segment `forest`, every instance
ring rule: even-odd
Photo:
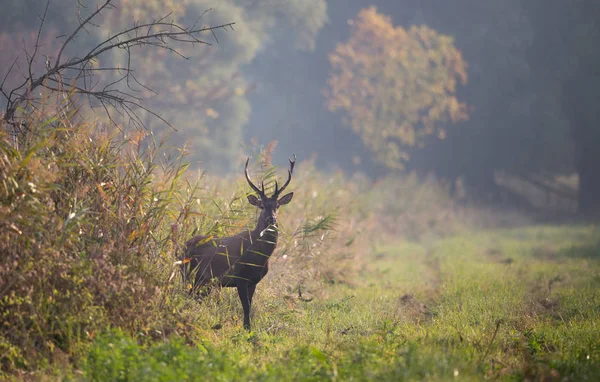
[[[445,1],[441,0],[293,0],[282,2],[267,0],[4,0],[0,6],[0,379],[17,380],[558,380],[591,380],[600,373],[600,176],[600,20],[600,2],[592,0]],[[204,264],[192,256],[219,255],[224,247],[228,265],[219,273],[216,259],[208,262],[212,277],[189,278],[190,264]],[[256,280],[248,272],[247,267],[265,269]],[[266,237],[269,245],[254,248],[251,244]]]

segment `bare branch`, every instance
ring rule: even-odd
[[[80,30],[84,28],[86,24],[87,24],[95,17],[100,14],[100,12],[104,9],[110,4],[112,0],[106,0],[104,4],[97,8],[97,10],[90,15],[84,20],[80,24],[71,35],[69,35],[61,47],[58,54],[54,68],[56,70],[58,69],[62,55],[62,54],[71,40],[78,34]]]
[[[0,83],[0,91],[5,97],[9,102],[10,98],[6,93],[4,90],[4,85],[18,59],[18,57],[17,57],[10,66],[2,81],[2,83]]]
[[[25,50],[27,73],[23,73],[24,81],[8,93],[3,87],[14,67],[18,67],[18,58],[13,62],[0,85],[0,91],[7,100],[6,112],[3,117],[4,122],[18,125],[18,121],[14,121],[17,108],[27,105],[35,109],[35,98],[30,99],[36,88],[41,87],[52,92],[85,95],[89,100],[90,108],[102,107],[111,122],[118,127],[110,109],[139,126],[145,126],[134,110],[142,110],[159,119],[167,125],[173,127],[162,116],[143,105],[141,96],[134,95],[145,90],[155,94],[159,94],[138,80],[132,68],[132,47],[146,47],[162,49],[181,58],[188,59],[177,47],[181,45],[212,45],[200,38],[201,34],[210,32],[217,41],[215,30],[233,28],[234,23],[227,23],[212,27],[196,27],[200,20],[209,10],[205,11],[192,26],[186,27],[171,21],[167,21],[171,13],[151,22],[141,23],[137,22],[131,27],[113,34],[93,47],[82,56],[69,58],[64,58],[65,50],[82,30],[87,31],[86,26],[97,26],[93,21],[106,9],[114,9],[113,0],[106,0],[84,19],[81,15],[81,9],[86,7],[78,1],[77,16],[80,24],[70,34],[60,36],[65,38],[60,47],[56,58],[53,63],[47,56],[45,72],[36,77],[33,72],[33,67],[38,50],[43,27],[51,0],[47,0],[46,6],[40,22],[34,49],[31,55]],[[106,66],[94,67],[96,61],[104,54],[115,49],[126,50],[127,62],[125,66]],[[95,78],[95,73],[106,72],[115,74],[116,78],[103,86]],[[118,90],[119,85],[126,86],[129,91]]]
[[[39,46],[39,42],[44,23],[45,22],[50,3],[50,0],[47,0],[43,16],[40,17],[40,26],[39,26],[34,47],[34,50],[29,60],[28,61],[28,67],[29,77],[33,79],[33,76],[32,67],[35,61],[35,57],[37,53]]]

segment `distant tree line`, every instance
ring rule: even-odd
[[[351,134],[341,118],[348,115],[326,111],[327,100],[314,96],[323,89],[334,68],[327,60],[340,44],[350,41],[359,13],[373,4],[379,14],[389,16],[393,25],[407,30],[414,25],[423,25],[451,38],[467,67],[468,82],[456,89],[455,97],[468,106],[468,118],[452,126],[449,120],[438,126],[446,132],[443,140],[436,133],[424,137],[421,145],[400,145],[406,171],[433,172],[451,182],[462,177],[471,194],[494,200],[502,196],[494,176],[502,171],[527,179],[550,178],[560,175],[578,174],[580,187],[576,197],[581,213],[597,216],[600,206],[600,177],[596,176],[600,163],[599,91],[600,50],[596,43],[600,41],[599,2],[592,0],[561,1],[557,0],[456,1],[432,0],[375,1],[349,0],[342,3],[328,2],[329,21],[320,32],[315,53],[310,55],[293,52],[280,43],[274,50],[287,53],[269,57],[267,69],[260,55],[251,65],[270,93],[255,98],[265,105],[250,120],[250,135],[258,133],[262,140],[281,132],[279,144],[283,152],[293,145],[302,156],[315,151],[322,166],[332,162],[349,171],[359,169],[375,177],[390,171],[376,156],[369,144],[358,135]],[[362,45],[377,45],[375,39]],[[265,121],[283,121],[277,125]],[[314,135],[319,137],[318,143],[314,144]]]
[[[316,152],[318,165],[365,171],[373,177],[395,171],[432,172],[452,183],[461,177],[473,195],[500,196],[495,177],[501,171],[532,180],[576,173],[579,179],[577,201],[581,213],[598,216],[600,209],[600,133],[598,103],[600,99],[600,25],[597,21],[600,2],[593,0],[507,0],[503,1],[431,0],[349,0],[342,2],[320,0],[279,2],[270,0],[214,0],[156,1],[129,0],[116,2],[116,12],[73,42],[73,51],[96,43],[111,30],[126,28],[136,21],[164,15],[167,10],[173,20],[186,24],[198,21],[209,26],[235,20],[235,32],[219,34],[219,45],[202,51],[182,50],[192,63],[171,59],[166,51],[142,50],[132,64],[149,89],[139,89],[148,107],[173,125],[176,131],[150,115],[141,115],[147,127],[170,134],[174,148],[188,142],[192,162],[216,170],[226,170],[240,157],[239,146],[255,136],[261,144],[278,139],[281,154],[294,151],[304,158]],[[9,67],[15,54],[23,53],[23,45],[33,41],[46,0],[6,0],[0,13],[0,69]],[[61,36],[102,2],[67,0],[52,2],[40,55],[52,56]],[[382,57],[409,55],[382,70],[362,65],[370,50],[382,49]],[[363,94],[351,93],[356,106],[362,96],[368,112],[360,114],[348,104],[347,94],[339,91],[342,84],[348,89],[359,86]],[[115,65],[123,65],[128,55],[117,51],[110,58]],[[340,77],[345,65],[355,78]],[[376,103],[371,96],[380,94]]]
[[[189,153],[188,159],[196,166],[200,163],[215,170],[228,170],[240,154],[239,149],[244,138],[242,130],[252,111],[248,95],[254,84],[241,71],[267,45],[276,28],[283,28],[294,49],[310,50],[314,47],[316,36],[326,19],[326,5],[324,0],[297,0],[282,2],[267,0],[240,1],[232,0],[185,0],[181,1],[143,0],[113,0],[109,14],[96,19],[96,26],[89,26],[70,46],[69,54],[76,55],[96,45],[112,32],[125,30],[140,22],[147,22],[165,16],[165,20],[187,25],[207,26],[235,22],[234,31],[219,34],[211,43],[216,46],[199,49],[193,46],[185,46],[177,52],[189,59],[182,60],[167,49],[137,49],[130,56],[125,49],[116,49],[103,57],[105,67],[125,67],[129,65],[135,69],[134,76],[141,84],[138,95],[148,110],[156,112],[162,118],[157,118],[148,112],[141,112],[139,116],[144,126],[158,133],[163,132],[170,135],[172,147],[183,147],[186,142]],[[4,75],[15,58],[21,55],[21,68],[26,60],[24,47],[32,51],[39,25],[47,0],[7,0],[2,3],[0,15],[0,76]],[[65,35],[76,27],[81,17],[85,17],[105,2],[101,0],[65,0],[51,2],[45,22],[37,70],[43,70],[44,56],[53,56]],[[17,82],[19,75],[16,70],[8,81]],[[102,119],[106,117],[102,111],[93,117]]]

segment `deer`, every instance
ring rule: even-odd
[[[293,160],[289,158],[290,166],[288,173],[288,179],[280,189],[276,180],[274,193],[270,197],[266,195],[263,181],[260,189],[251,181],[248,171],[248,164],[251,157],[247,158],[244,171],[246,179],[250,187],[256,194],[248,194],[247,199],[250,204],[260,209],[260,213],[255,227],[252,231],[246,230],[229,237],[216,237],[201,235],[195,236],[185,243],[185,256],[181,265],[185,284],[190,276],[195,275],[190,293],[194,295],[200,286],[208,285],[214,282],[221,287],[236,287],[244,311],[244,329],[251,331],[250,314],[252,301],[257,284],[264,278],[268,271],[269,260],[276,247],[278,236],[277,214],[280,206],[288,204],[293,199],[293,192],[279,197],[289,184],[292,178],[296,157],[294,153]]]

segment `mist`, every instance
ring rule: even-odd
[[[454,188],[459,181],[474,201],[525,207],[534,206],[541,193],[560,201],[547,207],[594,216],[600,204],[600,182],[593,171],[600,162],[597,151],[600,140],[597,109],[600,53],[596,43],[600,34],[597,18],[599,7],[595,1],[487,1],[482,2],[429,0],[425,1],[294,1],[283,4],[267,1],[194,1],[172,9],[172,17],[187,23],[199,18],[203,26],[235,22],[233,30],[220,31],[206,39],[209,45],[183,51],[189,59],[139,52],[132,59],[146,85],[156,93],[147,93],[146,103],[173,126],[145,115],[143,119],[147,127],[158,134],[167,134],[172,147],[188,146],[192,166],[215,173],[238,172],[244,156],[275,141],[274,163],[282,163],[294,152],[301,160],[312,158],[320,170],[365,174],[373,180],[392,174],[418,173],[421,177],[432,174]],[[422,26],[449,37],[464,61],[467,81],[457,85],[452,95],[466,107],[468,116],[460,120],[439,119],[435,124],[436,132],[414,142],[394,141],[404,160],[378,161],[376,149],[369,147],[348,121],[348,112],[327,108],[328,81],[335,73],[330,61],[332,53],[351,38],[357,14],[372,6],[380,16],[389,18],[392,27],[406,29]],[[45,1],[6,2],[2,17],[2,68],[5,73],[17,49],[11,34],[30,37],[35,33]],[[150,19],[168,11],[153,3],[136,12],[133,5],[124,5],[85,36],[77,39],[71,55],[110,32],[128,25],[134,17]],[[77,12],[84,14],[94,8],[94,1],[77,10],[76,2],[63,1],[52,3],[44,28],[45,34],[65,35],[77,22]],[[400,110],[392,120],[401,121],[407,114]],[[417,134],[423,131],[422,121],[413,126]],[[60,40],[47,38],[46,49]],[[122,63],[125,57],[114,54],[111,59]]]
[[[324,105],[323,93],[330,68],[327,58],[339,43],[348,39],[352,21],[361,9],[375,5],[378,12],[390,16],[395,26],[425,25],[452,37],[468,66],[468,84],[457,88],[458,97],[469,105],[469,120],[448,127],[445,140],[431,139],[421,148],[408,150],[411,157],[404,171],[430,173],[453,182],[460,178],[465,181],[473,195],[490,202],[525,207],[537,197],[523,197],[527,192],[550,193],[572,212],[573,204],[585,191],[572,181],[568,187],[560,178],[586,177],[583,162],[600,164],[598,158],[592,159],[580,141],[583,137],[593,147],[600,143],[600,131],[597,107],[600,52],[595,43],[600,31],[596,18],[600,11],[597,4],[589,0],[573,3],[524,1],[486,2],[402,1],[349,1],[345,2],[328,2],[328,21],[318,34],[315,51],[306,53],[293,50],[287,41],[277,39],[244,70],[256,81],[256,90],[250,96],[253,109],[245,131],[245,138],[257,137],[261,143],[274,139],[279,143],[275,156],[281,161],[292,150],[304,157],[316,153],[318,166],[327,169],[341,168],[348,172],[362,171],[375,178],[386,173],[386,169],[374,162],[362,142],[342,120],[340,113],[331,113]],[[516,190],[498,181],[499,174],[508,174],[521,180],[521,190]],[[586,213],[597,203],[579,200],[581,212]],[[362,159],[358,164],[351,159],[357,156]]]

